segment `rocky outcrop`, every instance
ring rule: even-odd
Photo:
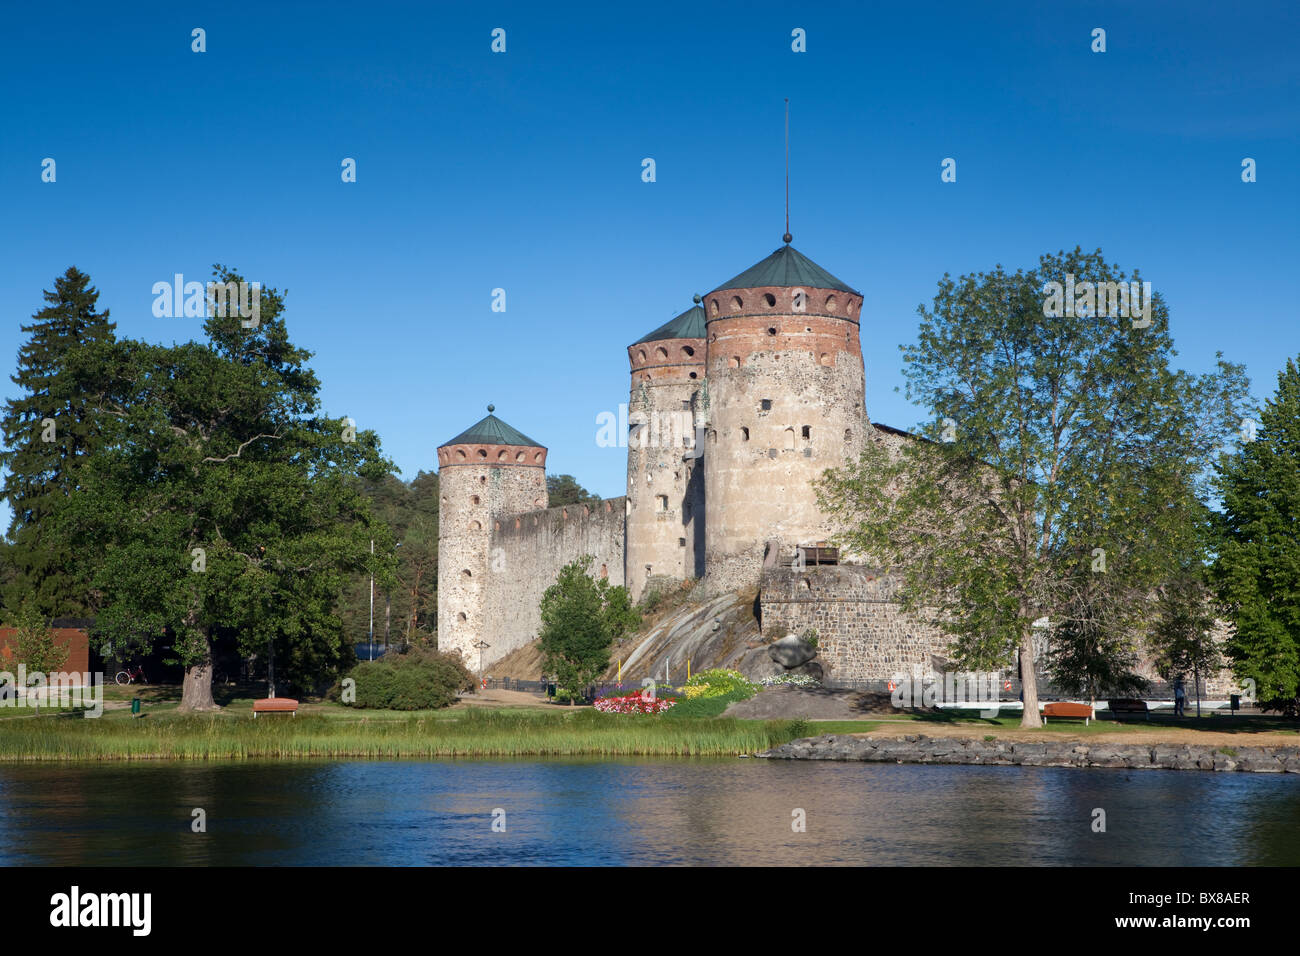
[[[805,664],[817,656],[816,648],[796,635],[790,635],[768,645],[767,651],[770,658],[786,669],[793,669]]]
[[[1027,742],[960,738],[932,738],[921,734],[898,738],[831,735],[796,740],[755,756],[773,759],[792,759],[939,764],[1012,765],[1022,766],[1229,771],[1300,774],[1300,747],[1253,747],[1217,748],[1209,745],[1089,743],[1072,740]]]

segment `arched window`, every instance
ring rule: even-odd
[[[472,495],[470,498],[470,504],[476,506],[481,503],[480,497],[477,495]]]
[[[470,521],[470,529],[474,531],[478,531],[482,529],[481,523],[476,520]]]
[[[789,427],[784,430],[784,448],[787,450],[792,450],[795,446],[795,436],[793,427]]]

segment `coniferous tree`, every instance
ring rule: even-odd
[[[1300,710],[1300,364],[1289,358],[1276,392],[1261,411],[1257,432],[1248,435],[1237,452],[1220,463],[1217,482],[1224,508],[1218,557],[1214,569],[1214,582],[1233,619],[1235,631],[1227,646],[1237,677],[1255,681],[1257,698],[1263,703],[1293,711]]]
[[[53,518],[79,488],[79,474],[102,443],[100,413],[113,383],[103,377],[102,353],[116,341],[108,310],[97,311],[98,292],[86,274],[72,266],[55,281],[55,290],[43,292],[48,305],[33,316],[33,323],[21,327],[31,337],[19,350],[17,373],[10,377],[23,393],[6,403],[1,425],[5,447],[0,460],[6,470],[3,492],[13,512],[5,558],[8,567],[4,583],[5,605],[16,607],[21,596],[30,595],[39,611],[47,616],[80,615],[93,612],[96,602],[89,583],[93,571],[82,548],[55,531]]]

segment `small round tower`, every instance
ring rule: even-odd
[[[704,296],[706,319],[706,364],[710,418],[705,445],[705,556],[709,589],[715,592],[756,588],[769,542],[778,550],[768,560],[789,559],[797,547],[827,539],[832,529],[818,508],[812,482],[825,470],[860,456],[867,424],[864,403],[864,370],[859,331],[862,295],[788,245],[784,245],[768,257]]]
[[[695,427],[703,421],[701,394],[705,376],[705,315],[698,295],[695,305],[628,347],[631,381],[628,417],[627,515],[625,579],[633,601],[643,598],[648,581],[675,582],[700,576],[703,562],[704,474],[695,441]]]
[[[477,667],[480,659],[479,640],[494,641],[484,630],[484,613],[488,595],[488,578],[494,571],[489,551],[493,515],[524,513],[548,506],[545,466],[547,449],[496,417],[490,404],[487,417],[437,448],[440,492],[438,578],[438,649],[460,653],[467,666]]]

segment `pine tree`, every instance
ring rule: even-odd
[[[1275,393],[1262,410],[1255,435],[1248,434],[1238,451],[1219,465],[1218,486],[1223,502],[1222,540],[1213,575],[1220,595],[1231,611],[1236,631],[1227,644],[1237,677],[1255,681],[1257,698],[1263,703],[1294,710],[1300,706],[1300,364],[1289,358]]]
[[[102,363],[87,358],[115,342],[114,329],[107,310],[97,311],[98,292],[86,274],[71,266],[55,283],[55,290],[43,292],[48,305],[33,316],[33,323],[21,327],[31,337],[19,350],[17,373],[11,377],[23,394],[7,402],[0,424],[5,446],[0,462],[7,469],[2,490],[13,511],[6,557],[9,568],[4,585],[5,605],[16,607],[23,595],[31,595],[39,611],[47,616],[87,614],[94,609],[89,583],[92,570],[75,544],[55,533],[53,518],[79,487],[78,473],[100,445],[100,413],[111,385],[101,377]]]

